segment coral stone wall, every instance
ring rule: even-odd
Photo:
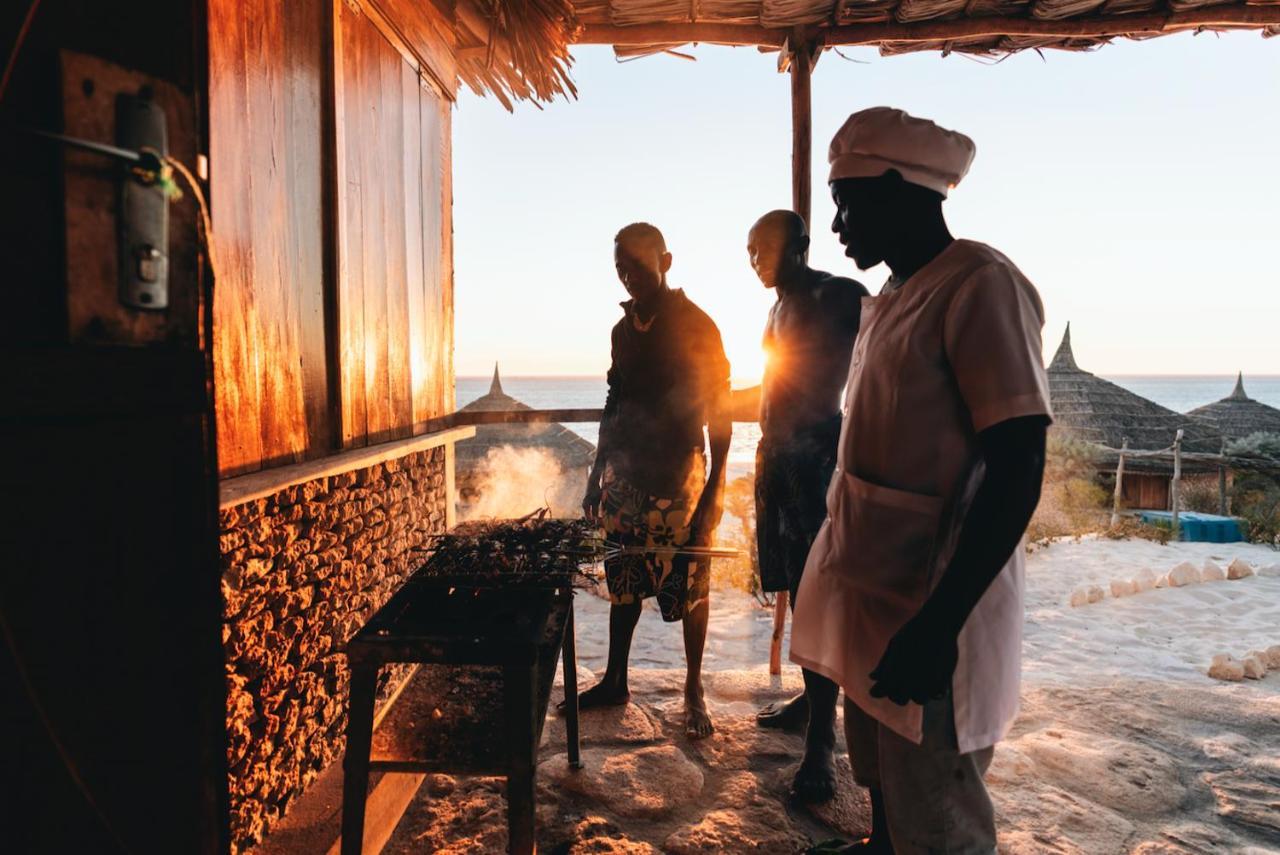
[[[221,511],[224,613],[223,637],[226,657],[228,754],[233,845],[239,850],[260,840],[296,796],[343,750],[348,674],[343,650],[346,641],[400,585],[417,564],[414,549],[424,545],[429,534],[443,531],[446,524],[445,449],[438,447],[358,470],[308,481]],[[398,675],[384,673],[382,690],[388,694]]]

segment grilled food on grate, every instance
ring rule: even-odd
[[[643,555],[654,551],[642,546],[622,547],[605,540],[596,525],[582,519],[568,520],[551,517],[549,509],[545,508],[518,519],[471,521],[460,524],[449,532],[435,537],[429,556],[419,574],[427,578],[456,577],[470,581],[490,579],[532,581],[562,584],[575,578],[592,579],[584,568],[604,560],[625,555]],[[690,546],[669,548],[671,552],[705,558],[735,557],[738,550]]]
[[[548,508],[518,519],[463,522],[446,534],[435,538],[428,558],[419,573],[429,577],[446,576],[480,580],[518,577],[523,581],[566,582],[577,576],[586,576],[582,568],[599,560],[601,539],[596,527],[585,520],[565,520],[550,517]]]

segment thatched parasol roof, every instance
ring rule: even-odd
[[[1048,369],[1048,375],[1055,430],[1072,438],[1118,449],[1127,437],[1131,450],[1157,450],[1171,446],[1179,428],[1184,431],[1183,450],[1216,453],[1222,450],[1222,436],[1214,427],[1191,416],[1179,414],[1082,369],[1076,364],[1072,350],[1069,324],[1061,343]]]
[[[659,52],[690,43],[744,45],[772,49],[794,48],[799,40],[825,49],[845,45],[877,45],[883,55],[923,50],[1001,56],[1027,49],[1089,50],[1118,37],[1143,39],[1180,31],[1254,29],[1266,36],[1280,35],[1280,0],[457,0],[459,75],[477,91],[492,91],[509,107],[512,99],[548,100],[558,94],[573,95],[568,47],[572,43],[613,45],[619,54],[634,55]]]
[[[594,460],[596,446],[560,423],[536,423],[484,424],[476,426],[474,437],[456,443],[458,466],[464,471],[483,460],[490,449],[502,447],[543,450],[551,454],[565,471],[590,468]],[[502,387],[497,364],[488,393],[462,407],[459,412],[519,411],[534,409],[507,394]]]
[[[1280,434],[1280,410],[1248,397],[1244,390],[1241,372],[1232,394],[1216,402],[1192,410],[1187,414],[1212,425],[1229,440],[1241,439],[1252,434],[1262,432]]]

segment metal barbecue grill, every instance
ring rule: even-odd
[[[645,549],[621,548],[605,542],[588,522],[550,519],[545,511],[516,520],[463,524],[447,534],[434,537],[423,564],[347,644],[351,680],[344,775],[342,854],[360,853],[370,771],[506,775],[510,852],[534,852],[534,770],[557,661],[563,649],[567,754],[572,768],[580,766],[573,600],[573,584],[591,578],[584,567],[621,554],[645,554]],[[396,663],[421,664],[382,723],[374,731],[374,703],[379,668]],[[737,555],[734,550],[708,548],[672,549],[677,552],[709,558]]]

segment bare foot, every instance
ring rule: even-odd
[[[630,702],[630,694],[628,688],[620,687],[602,682],[580,693],[578,697],[578,705],[579,711],[615,706],[623,706]],[[557,706],[557,711],[564,712],[567,704],[562,700]]]
[[[772,703],[764,707],[756,716],[757,723],[761,728],[778,729],[795,733],[802,733],[807,725],[809,714],[808,696],[802,693],[786,701]]]
[[[836,776],[834,756],[831,747],[806,747],[805,754],[793,780],[791,791],[791,797],[801,804],[817,804],[829,801],[835,796]]]
[[[700,688],[695,691],[686,690],[685,706],[686,714],[686,736],[691,739],[696,740],[705,738],[714,732],[714,726],[707,711],[702,691]]]

